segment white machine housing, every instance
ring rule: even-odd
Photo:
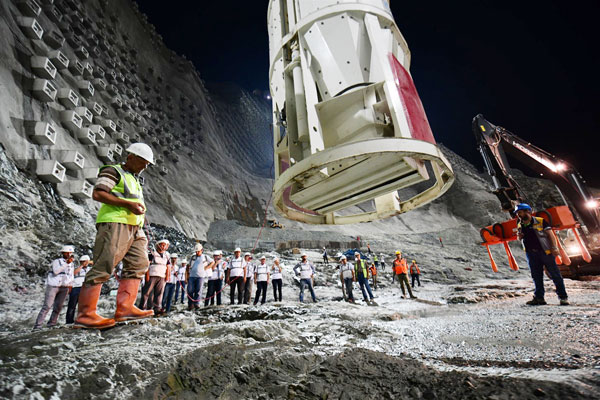
[[[410,54],[406,43],[395,23],[387,0],[270,0],[268,12],[270,51],[270,87],[274,119],[274,160],[275,166],[274,207],[288,218],[314,224],[339,224],[365,222],[397,215],[432,201],[447,191],[454,180],[452,168],[436,145],[422,105],[409,72]],[[421,184],[409,198],[401,199],[396,191],[426,181],[431,184]],[[372,202],[372,209],[365,211],[364,202]]]

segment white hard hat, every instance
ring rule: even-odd
[[[84,255],[80,257],[79,260],[81,262],[86,261],[90,261],[90,257],[88,255]]]
[[[301,257],[307,257],[307,253],[303,253],[302,252]]]
[[[60,253],[74,253],[74,247],[71,245],[66,245],[61,248]]]
[[[188,263],[187,259],[183,259],[181,262],[181,264],[187,264]]]
[[[220,250],[215,250],[213,253],[214,256],[222,256],[222,251]]]
[[[201,243],[197,243],[194,247],[194,251],[199,251],[203,250],[203,247]]]
[[[237,247],[238,248],[235,248],[234,252],[241,252],[241,248]]]
[[[170,257],[173,258],[178,258],[178,257],[177,253],[172,253]]]
[[[265,259],[266,261],[266,255],[265,257],[264,255],[260,257],[260,261],[261,260]]]
[[[245,252],[244,255],[244,257],[253,255],[249,252]]]
[[[154,158],[152,149],[147,144],[143,143],[132,143],[126,150],[127,152],[135,155],[151,163],[151,164],[155,164],[154,162]]]
[[[340,260],[347,260],[347,257],[344,255],[343,254],[340,258]]]
[[[158,245],[162,243],[170,244],[169,240],[167,239],[162,239],[158,241],[157,242],[156,244]]]
[[[354,255],[357,256],[355,255],[360,255],[360,253],[359,252],[355,252]]]

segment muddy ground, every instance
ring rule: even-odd
[[[390,284],[388,275],[383,274],[376,295],[379,308],[341,302],[341,290],[332,279],[322,279],[316,290],[319,302],[300,304],[291,277],[284,282],[284,302],[274,304],[271,291],[266,305],[209,307],[193,313],[180,304],[169,316],[121,326],[102,332],[76,330],[63,327],[31,332],[41,294],[15,294],[12,302],[2,304],[2,326],[0,334],[0,398],[118,399],[134,398],[229,399],[294,399],[425,398],[522,399],[533,398],[566,399],[597,398],[600,391],[600,341],[598,325],[600,318],[600,282],[579,282],[566,280],[572,306],[560,307],[548,281],[548,306],[524,307],[532,292],[529,280],[503,280],[464,285],[443,285],[427,282],[415,291],[419,300],[401,299],[399,286]],[[114,307],[114,298],[104,297],[99,306],[102,313],[109,315]]]

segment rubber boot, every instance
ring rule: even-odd
[[[99,316],[96,312],[97,310],[97,303],[101,292],[102,284],[98,284],[94,285],[84,285],[80,291],[78,303],[78,313],[74,323],[74,328],[97,329],[104,329],[112,327],[115,325],[115,320]]]
[[[119,286],[116,297],[117,303],[115,314],[115,321],[119,322],[123,321],[134,320],[150,317],[154,315],[154,310],[142,310],[134,305],[137,295],[139,286],[141,279],[120,279]]]

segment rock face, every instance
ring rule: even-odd
[[[65,198],[79,197],[72,201],[87,214],[94,216],[97,206],[89,197],[90,192],[78,193],[80,186],[93,183],[94,168],[123,158],[114,152],[113,161],[106,157],[107,148],[125,148],[133,141],[144,141],[152,146],[160,163],[147,171],[145,193],[150,221],[177,228],[193,238],[204,239],[208,226],[213,220],[235,217],[255,226],[262,220],[258,200],[269,190],[268,183],[253,174],[268,176],[270,160],[270,136],[267,120],[270,114],[262,97],[241,91],[223,90],[224,99],[232,104],[226,108],[222,99],[215,102],[190,62],[167,49],[133,2],[109,1],[93,1],[84,3],[64,2],[45,7],[34,19],[44,31],[40,39],[31,39],[28,28],[20,27],[26,8],[4,1],[0,7],[1,58],[0,77],[3,87],[0,99],[3,111],[0,118],[3,127],[0,136],[7,158],[13,161],[20,172],[14,177],[16,182],[23,180],[61,179],[41,176],[43,161],[57,161],[67,168],[61,182],[56,185],[56,193]],[[34,58],[57,65],[53,79],[34,65]],[[51,140],[33,134],[48,122],[54,127],[57,136]],[[42,82],[53,86],[57,92],[53,100],[44,97],[44,93],[36,89]],[[102,126],[105,130],[104,139],[100,133],[92,140],[81,135],[88,128],[97,133]],[[74,165],[67,157],[76,151],[83,160],[83,165]],[[55,58],[58,51],[72,67],[61,68]],[[74,125],[69,119],[74,113],[82,117],[81,127]],[[72,93],[78,104],[70,103],[65,94]],[[61,36],[67,39],[62,45],[52,38]],[[77,65],[85,67],[83,71],[76,70]]]

